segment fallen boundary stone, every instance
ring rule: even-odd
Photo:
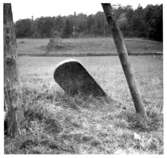
[[[66,93],[72,96],[79,94],[86,96],[102,97],[106,97],[106,93],[103,90],[95,80],[88,72],[79,62],[79,61],[72,59],[68,60],[66,60],[60,63],[56,68],[54,74],[54,78],[57,83],[61,86]]]

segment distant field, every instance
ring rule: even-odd
[[[55,56],[72,55],[78,56],[91,55],[115,55],[117,54],[114,43],[112,38],[86,38],[74,39],[70,38],[72,39],[61,39],[59,44],[62,46],[57,48],[55,43],[55,49],[49,52],[45,51],[49,41],[49,39],[17,39],[17,50],[19,55],[51,55]],[[134,55],[140,55],[147,54],[145,55],[152,54],[162,54],[163,44],[160,42],[153,41],[136,38],[129,38],[125,39],[129,53],[129,54]]]

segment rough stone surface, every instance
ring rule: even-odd
[[[106,96],[105,92],[103,90],[93,78],[83,66],[76,60],[67,60],[65,61],[60,63],[57,67],[54,73],[54,78],[57,83],[63,88],[66,93],[72,96],[76,95],[77,94],[81,94],[87,96],[91,95],[95,97],[99,97]]]

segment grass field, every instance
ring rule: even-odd
[[[100,153],[107,154],[136,153],[159,154],[163,154],[163,66],[163,56],[130,56],[130,61],[132,65],[139,88],[142,95],[142,99],[148,115],[148,126],[144,128],[135,114],[135,110],[119,60],[117,56],[104,56],[74,57],[79,60],[105,91],[114,101],[107,103],[102,100],[97,100],[89,98],[83,102],[81,95],[74,98],[67,96],[61,88],[56,83],[53,78],[53,73],[57,64],[65,59],[69,59],[69,57],[39,57],[21,56],[18,60],[19,74],[22,91],[22,96],[21,100],[24,111],[25,120],[21,125],[21,135],[13,139],[5,136],[5,153],[30,153],[51,154],[70,153],[81,154],[79,153],[96,154]],[[75,41],[70,40],[73,45],[77,45],[74,50],[74,53],[101,52],[105,53],[109,52],[110,44],[109,39],[93,39],[91,43],[96,43],[95,45],[90,44],[91,40],[80,39]],[[139,50],[143,54],[148,46],[147,52],[162,51],[162,44],[150,41],[136,40],[140,42],[132,41],[129,42],[136,42],[136,45],[131,44],[131,48],[135,54]],[[46,45],[48,40],[30,40],[24,39],[25,44],[22,48],[24,52],[35,53],[41,53],[39,49],[40,45]],[[97,43],[103,40],[108,43],[108,47],[100,47]],[[85,42],[85,46],[79,47],[76,43]],[[27,46],[32,42],[33,43],[31,48]],[[36,44],[38,52],[34,49]],[[20,45],[17,50],[21,52]],[[73,50],[67,50],[68,53]],[[99,46],[101,50],[98,50]]]
[[[53,56],[70,55],[115,55],[117,54],[114,43],[112,38],[83,38],[79,39],[63,39],[55,43],[55,49],[52,50],[47,53],[46,49],[49,42],[49,39],[19,39],[17,40],[18,52],[19,55],[53,55]],[[134,55],[141,54],[162,54],[162,43],[160,42],[153,41],[136,38],[128,38],[125,40],[128,47],[129,53]]]

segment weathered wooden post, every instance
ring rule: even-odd
[[[19,131],[18,126],[17,120],[18,120],[17,112],[18,104],[18,82],[17,69],[16,56],[17,58],[16,49],[16,40],[14,27],[13,20],[11,5],[10,3],[4,3],[3,8],[4,22],[4,29],[3,27],[4,33],[4,96],[5,108],[7,112],[6,117],[7,126],[7,130],[6,132],[8,136],[14,137],[18,132]]]
[[[110,28],[111,28],[113,37],[117,50],[121,63],[124,73],[126,77],[131,94],[133,99],[137,115],[138,113],[141,119],[146,121],[147,119],[146,113],[141,99],[140,96],[140,94],[137,88],[132,70],[130,63],[128,59],[128,54],[126,46],[124,41],[123,36],[112,14],[112,8],[110,4],[111,3],[102,3],[102,6],[108,23]]]

